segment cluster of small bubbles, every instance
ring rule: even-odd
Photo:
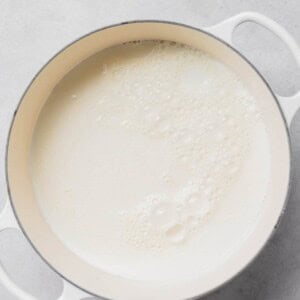
[[[123,230],[122,235],[126,244],[133,246],[135,248],[143,250],[144,249],[150,249],[154,252],[159,252],[162,248],[164,244],[164,241],[162,233],[158,231],[153,229],[151,225],[147,222],[142,214],[128,214],[127,212],[123,212],[121,216],[122,221],[122,226]]]
[[[156,200],[140,199],[146,205],[133,208],[125,214],[126,218],[135,221],[126,234],[129,238],[132,233],[138,240],[138,234],[133,227],[144,228],[147,237],[156,235],[156,246],[166,242],[175,242],[184,241],[189,235],[190,230],[201,227],[201,220],[210,214],[212,208],[238,178],[249,146],[251,128],[261,117],[255,100],[244,87],[240,79],[225,66],[197,49],[170,41],[132,41],[125,44],[123,54],[136,49],[145,55],[140,55],[127,61],[113,59],[102,62],[102,78],[115,84],[105,86],[99,93],[99,112],[97,120],[104,126],[117,127],[123,130],[136,132],[152,139],[163,140],[172,147],[172,163],[161,177],[162,182],[169,184],[172,180],[170,175],[176,167],[184,168],[197,184],[193,191],[178,199],[169,199],[159,196]],[[199,76],[194,87],[191,83],[194,79],[189,77],[190,73]],[[190,214],[177,213],[178,206],[185,212],[190,210]],[[143,243],[148,245],[146,239],[142,238]],[[109,93],[113,97],[106,97]],[[115,122],[118,115],[119,121]],[[194,210],[197,214],[193,215]]]
[[[163,245],[178,243],[182,242],[199,227],[201,223],[211,212],[213,205],[213,193],[212,188],[207,186],[201,189],[196,189],[194,184],[193,188],[189,186],[185,187],[176,199],[169,199],[164,195],[151,195],[133,210],[122,212],[122,217],[125,221],[125,233],[126,241],[135,246],[153,248],[159,249]],[[137,242],[137,229],[142,236]],[[150,242],[145,238],[156,236]]]

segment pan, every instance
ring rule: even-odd
[[[209,28],[200,29],[172,22],[147,20],[126,22],[102,28],[87,35],[67,46],[51,59],[34,78],[25,92],[14,114],[7,142],[6,163],[6,174],[9,199],[0,217],[0,229],[15,228],[22,231],[38,254],[63,278],[64,288],[59,300],[82,299],[91,294],[108,299],[150,300],[155,299],[188,299],[202,296],[220,287],[242,271],[258,254],[274,232],[285,207],[291,180],[291,150],[289,134],[289,127],[292,119],[300,105],[300,92],[290,97],[282,97],[275,94],[255,67],[232,46],[232,33],[239,24],[249,21],[254,22],[271,30],[288,46],[295,58],[298,65],[300,65],[300,50],[293,38],[279,25],[265,16],[252,12],[244,12]],[[68,249],[52,231],[41,213],[34,195],[30,171],[29,155],[35,126],[40,112],[50,93],[60,80],[76,65],[96,53],[111,46],[134,40],[167,40],[189,45],[198,48],[223,62],[236,72],[259,102],[269,133],[270,142],[272,146],[272,187],[266,209],[253,234],[243,245],[238,253],[228,260],[222,267],[200,279],[193,279],[188,282],[180,282],[175,285],[166,283],[161,285],[156,283],[128,279],[115,276],[87,263]],[[10,291],[20,299],[35,299],[15,285],[6,274],[5,270],[1,269],[0,278]]]

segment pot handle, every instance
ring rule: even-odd
[[[27,292],[23,290],[10,278],[2,264],[0,262],[0,282],[5,286],[8,291],[18,299],[23,300],[39,300]],[[0,214],[0,232],[6,229],[12,228],[17,230],[22,231],[20,228],[16,219],[9,200],[7,200],[5,205]],[[91,296],[86,293],[82,291],[65,280],[63,280],[63,290],[61,296],[56,300],[80,300]]]
[[[258,24],[270,30],[276,35],[285,43],[292,53],[299,67],[300,67],[300,47],[292,36],[281,26],[277,23],[271,19],[265,16],[255,12],[243,12],[208,28],[205,28],[205,30],[220,38],[229,44],[233,46],[233,33],[236,27],[245,22],[253,22]],[[290,125],[292,120],[300,106],[300,91],[292,96],[288,97],[284,97],[276,94],[278,100],[284,115],[287,123]]]

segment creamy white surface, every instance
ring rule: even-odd
[[[52,94],[39,119],[32,150],[32,167],[35,190],[42,211],[52,229],[69,248],[90,263],[109,272],[125,277],[145,280],[178,279],[198,276],[219,266],[238,250],[240,245],[254,229],[263,207],[264,196],[267,189],[270,169],[269,144],[267,134],[255,101],[236,76],[227,67],[198,51],[172,44],[147,42],[140,44],[131,44],[115,47],[102,52],[77,67],[59,84]]]

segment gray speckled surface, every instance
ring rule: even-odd
[[[84,34],[103,26],[117,22],[135,19],[159,19],[176,21],[199,27],[216,23],[241,11],[251,10],[260,12],[274,19],[282,25],[300,42],[300,0],[204,0],[182,1],[102,0],[53,0],[49,1],[29,0],[0,0],[0,177],[0,207],[3,207],[7,195],[4,176],[4,162],[5,142],[11,117],[21,95],[33,76],[50,57],[68,43]],[[295,176],[287,209],[278,230],[261,254],[245,271],[224,287],[205,298],[207,300],[295,300],[300,299],[300,187],[298,183],[300,178],[300,112],[293,121],[291,131],[294,159]],[[237,46],[259,69],[271,85],[274,90],[283,95],[290,95],[300,89],[300,72],[291,56],[281,42],[265,29],[253,24],[243,24],[236,30],[234,39]],[[61,280],[41,260],[33,251],[23,236],[11,230],[0,233],[0,259],[16,282],[39,300],[55,300],[62,290]],[[0,300],[16,300],[6,290],[0,283]]]

